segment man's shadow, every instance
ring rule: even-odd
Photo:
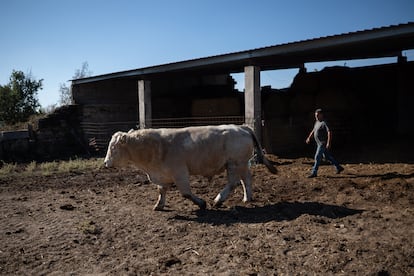
[[[307,214],[314,216],[319,217],[318,221],[322,223],[327,223],[323,218],[335,219],[362,213],[364,211],[362,210],[353,209],[342,206],[338,206],[315,202],[283,202],[275,204],[267,205],[259,207],[245,207],[237,206],[230,209],[209,209],[196,211],[196,216],[189,216],[175,215],[170,219],[193,221],[215,225],[228,225],[236,223],[264,223],[272,221],[288,221],[296,219],[302,215]]]
[[[390,172],[381,174],[359,174],[346,172],[342,174],[334,176],[326,176],[326,178],[375,178],[379,178],[382,180],[402,179],[409,179],[414,177],[414,173],[407,174],[403,174],[394,172]]]

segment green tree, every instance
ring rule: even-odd
[[[30,73],[26,75],[21,71],[17,71],[13,70],[8,84],[3,86],[0,85],[0,121],[10,124],[26,121],[31,115],[37,114],[40,106],[37,96],[38,90],[42,89],[42,85],[43,79],[39,80],[35,80]]]
[[[59,100],[60,105],[69,105],[73,103],[73,101],[71,87],[68,87],[65,83],[61,83],[59,88],[60,94],[60,102]],[[88,77],[92,75],[92,73],[89,69],[89,67],[88,62],[83,62],[82,67],[81,69],[77,69],[72,79],[78,79]]]

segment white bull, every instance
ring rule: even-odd
[[[262,149],[253,131],[246,126],[222,125],[220,126],[210,126],[192,127],[177,129],[144,129],[127,132],[117,132],[112,136],[104,162],[106,167],[120,167],[132,165],[146,172],[152,182],[158,185],[159,197],[153,210],[162,210],[165,205],[166,193],[170,186],[174,183],[183,196],[198,205],[200,209],[206,209],[206,202],[192,194],[189,181],[189,175],[198,175],[211,177],[227,169],[228,183],[214,200],[214,205],[218,206],[225,201],[229,194],[237,184],[241,182],[244,194],[243,202],[252,201],[251,176],[249,168],[249,160],[252,156],[255,146],[259,162],[263,162],[272,173],[278,172],[263,155]]]

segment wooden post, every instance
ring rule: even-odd
[[[245,66],[245,89],[244,93],[245,103],[245,123],[253,129],[260,142],[261,140],[261,104],[260,81],[260,68],[256,66]]]
[[[140,129],[149,128],[151,127],[152,115],[151,93],[151,82],[147,80],[139,80],[138,83],[138,95],[139,117],[139,127]]]

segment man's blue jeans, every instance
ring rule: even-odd
[[[317,148],[315,155],[315,162],[311,173],[316,176],[317,174],[318,169],[323,156],[324,154],[325,156],[325,158],[331,162],[336,168],[338,171],[341,167],[339,164],[330,153],[325,144],[319,144],[318,143]]]

